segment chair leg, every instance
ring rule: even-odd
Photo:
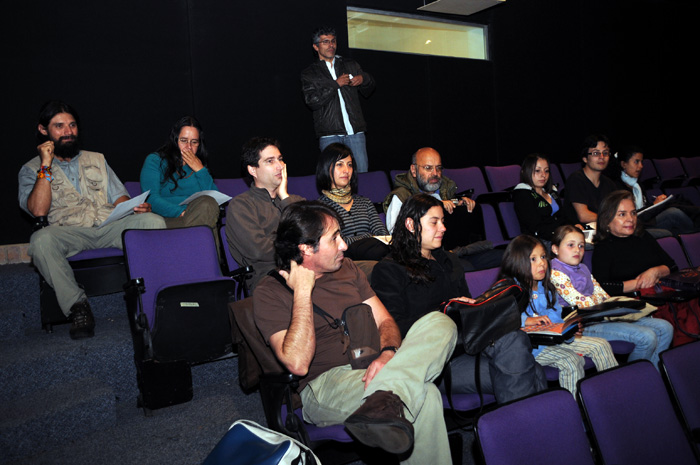
[[[455,465],[461,465],[463,458],[463,437],[460,431],[455,431],[448,435],[449,446],[452,459],[452,463]]]

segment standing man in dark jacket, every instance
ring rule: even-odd
[[[301,75],[302,87],[305,102],[313,112],[315,131],[319,141],[320,150],[335,142],[343,143],[351,149],[357,163],[356,172],[368,172],[368,162],[365,139],[366,126],[359,100],[358,89],[367,98],[376,86],[374,80],[368,73],[363,72],[359,64],[354,60],[335,55],[337,45],[335,29],[322,26],[313,33],[313,47],[320,58],[304,70]]]

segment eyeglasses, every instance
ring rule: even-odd
[[[439,172],[443,172],[443,166],[441,165],[416,165],[418,164],[414,165],[425,170],[426,171],[430,172],[434,169]]]
[[[324,39],[326,40],[321,40],[317,43],[322,45],[327,46],[331,44],[335,45],[337,43],[336,39]]]
[[[589,155],[596,157],[601,157],[607,158],[610,156],[610,152],[608,151],[602,151],[604,152],[596,151],[592,151],[594,152],[589,152]]]
[[[180,138],[179,141],[182,145],[188,145],[188,144],[194,147],[197,147],[200,143],[201,142],[197,139],[192,139]]]

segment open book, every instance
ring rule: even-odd
[[[578,321],[565,321],[562,323],[554,323],[525,326],[520,328],[527,333],[533,346],[542,345],[555,345],[563,343],[572,338],[578,330]]]
[[[652,218],[660,213],[670,206],[669,201],[675,197],[672,195],[670,195],[662,201],[656,204],[652,204],[637,211],[637,217]]]
[[[593,322],[598,322],[603,320],[608,317],[627,315],[631,313],[639,313],[641,309],[645,307],[646,303],[636,300],[627,300],[625,301],[607,301],[597,305],[585,308],[579,309],[575,306],[564,318],[564,322],[527,326],[520,328],[527,333],[533,345],[553,345],[563,343],[573,337],[578,330],[579,324],[584,325]]]

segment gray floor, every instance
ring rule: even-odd
[[[137,387],[133,362],[133,350],[122,293],[90,299],[97,320],[96,337],[82,341],[73,341],[68,337],[68,325],[57,326],[51,335],[40,330],[37,275],[28,265],[0,265],[0,443],[0,464],[194,464],[202,462],[235,419],[246,418],[265,424],[259,394],[244,394],[238,384],[236,358],[193,367],[194,398],[190,402],[154,411],[153,417],[146,417],[136,406]],[[462,431],[464,464],[474,463],[472,455],[473,435]]]

